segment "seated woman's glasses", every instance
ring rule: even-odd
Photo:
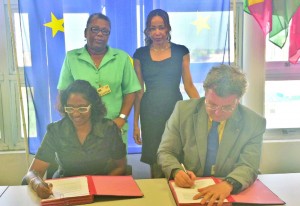
[[[70,114],[71,113],[75,113],[73,112],[78,111],[80,113],[86,113],[90,110],[91,106],[91,103],[89,106],[85,107],[76,107],[78,108],[72,107],[64,107],[65,112]]]

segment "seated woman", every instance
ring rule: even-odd
[[[27,173],[24,178],[27,182],[41,198],[48,198],[51,194],[51,185],[46,184],[42,179],[47,169],[51,163],[56,163],[60,166],[53,177],[63,177],[85,175],[121,175],[125,174],[126,166],[126,146],[123,142],[121,136],[121,131],[113,121],[105,118],[106,110],[96,90],[87,81],[81,80],[76,80],[66,89],[61,92],[60,99],[60,106],[59,110],[64,117],[59,121],[48,125],[46,134],[40,147]]]

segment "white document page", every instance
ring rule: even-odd
[[[90,195],[88,185],[87,177],[83,176],[82,177],[78,177],[61,179],[46,180],[47,184],[52,183],[53,185],[53,190],[52,188],[53,194],[47,199],[56,199],[69,197],[73,197]]]
[[[215,182],[211,179],[198,179],[200,180],[196,180],[194,186],[191,188],[183,188],[176,186],[175,182],[171,182],[172,185],[177,196],[178,202],[181,203],[199,203],[201,200],[201,198],[196,200],[193,200],[193,197],[200,192],[197,191],[197,189],[209,186],[215,184]],[[224,202],[228,202],[226,198],[224,201]]]

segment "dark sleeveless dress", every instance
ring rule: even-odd
[[[171,43],[171,57],[161,61],[154,61],[151,59],[149,46],[142,47],[136,50],[133,57],[140,61],[142,75],[145,83],[146,89],[141,101],[140,112],[140,118],[142,137],[142,152],[141,161],[148,164],[152,164],[157,162],[156,154],[160,143],[165,126],[165,124],[172,112],[177,101],[182,99],[179,87],[182,75],[182,64],[183,56],[189,53],[189,50],[184,46]]]

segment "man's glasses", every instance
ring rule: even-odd
[[[208,109],[215,111],[219,109],[220,109],[224,112],[225,112],[229,113],[234,111],[237,101],[236,99],[233,105],[220,106],[212,104],[209,104],[205,98],[205,104]]]
[[[110,34],[110,30],[108,30],[104,28],[100,29],[102,28],[96,27],[91,27],[90,30],[92,33],[97,34],[100,32],[105,36],[108,36]]]
[[[86,113],[90,110],[91,106],[91,103],[89,106],[85,107],[76,107],[78,108],[70,107],[64,107],[65,112],[69,114],[74,113],[76,111],[78,111],[80,113]]]

